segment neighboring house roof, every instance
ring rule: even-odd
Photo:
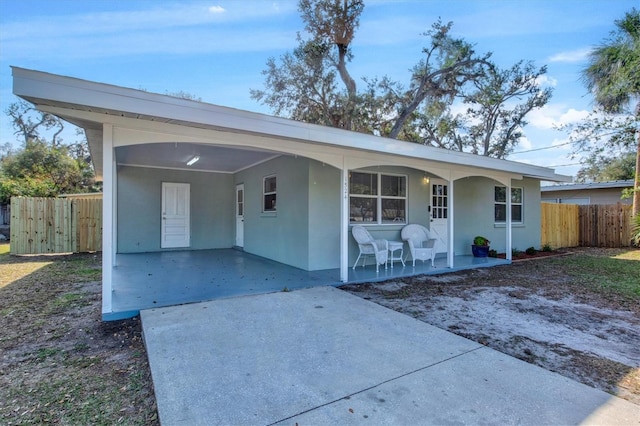
[[[304,144],[306,152],[336,153],[334,165],[339,164],[339,153],[356,151],[380,154],[387,158],[397,157],[397,162],[402,165],[402,158],[433,162],[460,168],[476,168],[557,182],[570,182],[570,177],[557,174],[550,168],[481,156],[371,135],[311,124],[179,98],[16,67],[12,67],[14,86],[14,94],[35,104],[40,110],[51,113],[85,129],[97,177],[101,179],[103,171],[103,124],[117,125],[125,120],[137,120],[162,129],[165,134],[170,133],[172,124],[192,129],[190,136],[195,144],[204,131],[212,131],[228,146],[244,145],[246,156],[241,164],[230,148],[210,146],[201,149],[217,149],[215,157],[222,160],[208,166],[212,170],[231,173],[272,157],[282,151],[287,141]],[[166,143],[157,143],[153,152],[156,167],[171,168],[171,157],[162,153]],[[144,154],[132,146],[120,151],[119,163],[134,162]],[[176,135],[176,142],[183,142],[182,135]],[[141,133],[149,129],[140,127]],[[201,162],[200,167],[207,167]]]
[[[632,188],[634,185],[634,180],[619,180],[617,181],[600,182],[580,183],[575,183],[551,185],[541,187],[541,192],[569,191],[597,189],[620,188]]]
[[[65,194],[61,194],[57,196],[61,198],[78,199],[91,199],[100,198],[104,197],[102,192],[97,192],[95,193],[83,193]]]

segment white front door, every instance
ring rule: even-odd
[[[190,184],[162,182],[162,209],[161,242],[161,248],[181,248],[190,246]]]
[[[448,242],[448,227],[449,207],[448,186],[446,182],[436,179],[431,179],[431,186],[430,220],[430,228],[438,234],[437,253],[447,252]]]
[[[244,184],[238,184],[236,187],[236,241],[235,245],[238,247],[244,247]]]

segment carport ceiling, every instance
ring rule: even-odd
[[[281,154],[268,151],[232,148],[217,146],[186,143],[155,143],[151,144],[125,146],[116,148],[116,159],[118,165],[174,169],[228,173],[234,173],[276,157]],[[197,155],[200,159],[194,164],[189,167],[186,163]]]

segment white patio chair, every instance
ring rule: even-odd
[[[362,225],[355,225],[352,229],[352,233],[354,238],[358,244],[359,248],[359,254],[352,268],[355,269],[360,258],[363,257],[363,269],[366,262],[366,256],[371,255],[375,255],[376,265],[376,272],[379,272],[379,265],[384,264],[387,269],[388,251],[388,241],[384,239],[374,239],[368,231]]]
[[[404,227],[401,231],[401,236],[404,241],[407,241],[413,261],[414,268],[416,259],[423,261],[430,260],[433,268],[436,251],[437,234],[433,231],[429,231],[426,227],[416,224],[411,224]]]

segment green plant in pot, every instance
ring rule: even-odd
[[[486,238],[482,236],[476,236],[473,241],[472,248],[472,252],[474,257],[487,257],[490,249],[490,241]]]

